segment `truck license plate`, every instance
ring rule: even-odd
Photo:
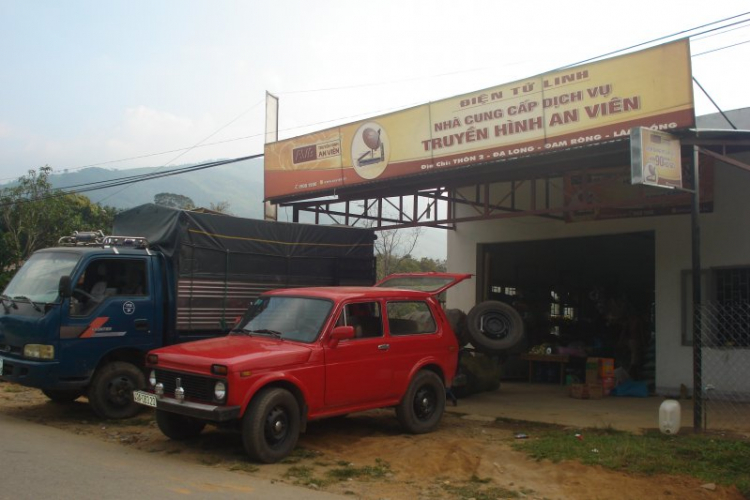
[[[157,401],[155,395],[145,392],[135,390],[133,393],[134,402],[155,408],[157,405]]]

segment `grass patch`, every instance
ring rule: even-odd
[[[322,455],[321,452],[300,447],[297,447],[286,457],[280,463],[288,464],[292,464],[301,462],[303,460],[316,458]]]
[[[322,488],[332,481],[315,477],[313,468],[306,466],[298,466],[296,465],[291,467],[285,472],[284,477],[295,481],[295,484],[305,485],[307,486],[314,485]]]
[[[292,466],[285,472],[284,477],[289,478],[293,478],[302,480],[311,479],[313,476],[313,468],[306,466]]]
[[[24,387],[13,384],[9,384],[4,388],[4,392],[9,393],[17,393],[24,392],[26,389]]]
[[[229,468],[230,471],[241,471],[251,473],[258,472],[261,468],[258,466],[250,463],[244,462],[237,462],[232,464]]]
[[[481,478],[475,475],[472,475],[472,476],[469,481],[469,482],[473,483],[482,484],[487,484],[491,482],[491,478]]]
[[[345,481],[351,479],[380,479],[391,473],[390,463],[378,458],[374,466],[367,466],[357,467],[353,464],[341,461],[337,463],[337,467],[326,472],[327,476],[331,479],[338,481]]]
[[[598,465],[615,470],[649,475],[662,474],[688,475],[706,482],[711,482],[728,486],[734,485],[746,496],[750,496],[750,477],[747,472],[750,454],[750,442],[697,434],[664,435],[655,430],[641,436],[611,429],[589,429],[582,432],[582,440],[576,439],[574,431],[559,429],[538,428],[529,439],[512,443],[515,449],[524,451],[537,460],[549,460],[555,462],[566,460],[576,460],[588,465]]]
[[[521,493],[497,486],[493,486],[488,484],[491,480],[487,479],[480,479],[474,476],[469,481],[455,484],[446,483],[442,484],[442,488],[454,498],[481,500],[487,500],[506,499],[521,498]]]

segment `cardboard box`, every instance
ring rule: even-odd
[[[585,384],[596,384],[599,380],[599,362],[600,358],[590,357],[586,360],[585,371]]]
[[[604,389],[602,384],[590,384],[572,384],[570,387],[570,397],[578,399],[600,399],[604,397]]]
[[[614,358],[599,358],[599,377],[602,379],[610,377],[614,377]]]

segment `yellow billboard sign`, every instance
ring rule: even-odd
[[[694,110],[688,40],[681,40],[639,52],[558,71],[334,128],[265,145],[265,197],[269,199],[305,193],[328,194],[339,188],[375,181],[435,172],[628,136],[633,126],[665,130],[694,126]]]

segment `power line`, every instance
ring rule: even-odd
[[[750,40],[745,40],[747,41],[740,42],[730,45],[706,51],[696,54],[695,54],[691,57],[696,57],[708,54],[729,48],[730,48],[748,43],[750,43]]]
[[[181,156],[193,149],[215,145],[242,139],[244,138],[233,139],[202,145],[205,141],[241,118],[249,112],[265,101],[261,99],[224,125],[191,147],[181,148],[154,153],[150,153],[116,160],[112,160],[91,164],[75,167],[66,167],[62,170],[78,170],[98,166],[151,157],[172,153],[180,152],[182,153],[167,163],[171,163]],[[12,178],[7,178],[2,180],[7,180]],[[164,167],[164,165],[158,168]]]
[[[192,172],[234,163],[255,159],[264,156],[262,154],[248,156],[226,160],[215,161],[191,166],[180,169],[152,173],[113,179],[109,181],[102,181],[80,185],[80,189],[67,190],[67,188],[59,188],[44,196],[36,198],[27,198],[5,202],[0,207],[5,208],[12,206],[19,203],[30,203],[77,194],[128,185],[149,180]]]
[[[403,79],[353,85],[313,89],[309,89],[295,90],[283,92],[278,92],[279,95],[287,95],[333,91],[353,89],[380,86],[406,82],[437,78],[486,70],[489,67],[483,67],[481,68],[476,68],[443,73],[433,75],[421,76]],[[514,63],[518,65],[522,63]]]
[[[747,29],[750,25],[740,25],[728,30],[715,32],[716,33],[706,34],[705,36],[701,35],[691,36],[691,39],[698,41],[702,40],[716,36],[722,35],[739,29]]]
[[[65,190],[75,190],[79,188],[101,185],[106,185],[106,187],[112,187],[107,184],[117,181],[137,180],[138,179],[147,180],[152,177],[158,177],[168,173],[175,175],[182,173],[188,173],[195,167],[210,164],[216,162],[208,162],[197,165],[192,165],[173,169],[163,172],[150,172],[142,174],[139,174],[100,181],[94,181],[86,183],[64,186],[56,189]]]
[[[250,111],[265,101],[261,99],[221,127],[210,134],[190,148],[182,152],[172,159],[156,169],[157,171],[165,167],[170,163],[175,161],[218,133],[230,125],[238,120]],[[127,186],[119,190],[100,200],[99,203],[103,202],[111,197],[116,195],[127,189]]]
[[[561,70],[582,64],[627,51],[664,40],[674,38],[687,33],[744,16],[750,15],[750,11],[740,14],[702,25],[692,28],[684,30],[668,35],[663,36],[644,42],[639,43],[628,47],[593,57],[571,64],[564,66],[553,71]],[[743,24],[749,22],[750,20],[746,19],[727,25],[711,29],[691,36],[697,36],[714,31],[739,24]]]

